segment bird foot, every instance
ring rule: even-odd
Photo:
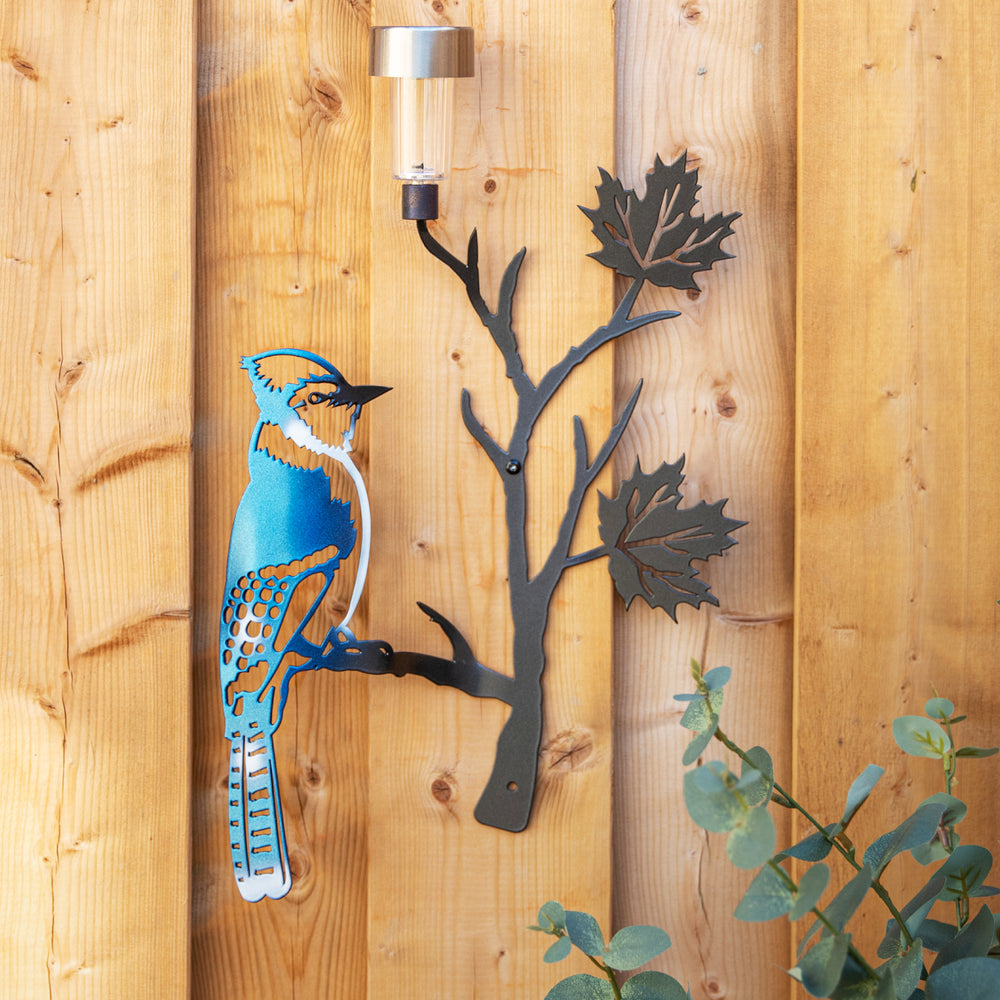
[[[371,674],[385,674],[391,672],[393,649],[388,643],[377,640],[357,640],[351,635],[349,641],[334,641],[329,638],[322,654],[313,660],[315,669],[327,669],[335,671],[355,670]],[[346,630],[340,629],[341,634]]]

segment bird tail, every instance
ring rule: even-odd
[[[260,723],[250,722],[250,733],[235,733],[231,739],[229,783],[229,829],[234,871],[239,890],[245,900],[255,902],[266,896],[277,899],[285,895],[292,884],[284,833],[272,737],[271,733],[257,728]]]

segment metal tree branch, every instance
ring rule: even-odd
[[[517,413],[508,446],[501,446],[475,415],[469,391],[463,390],[460,408],[465,426],[489,458],[503,483],[508,541],[509,600],[514,628],[511,713],[499,737],[493,772],[475,811],[478,821],[517,832],[526,826],[532,806],[542,726],[541,678],[546,662],[544,642],[550,604],[561,575],[566,569],[606,554],[606,548],[592,549],[581,558],[568,555],[585,494],[606,464],[632,416],[642,385],[637,386],[591,463],[582,420],[574,418],[574,479],[554,544],[537,575],[530,577],[527,545],[525,468],[531,434],[542,412],[573,369],[606,344],[643,326],[678,315],[674,310],[629,316],[645,279],[635,278],[608,323],[596,329],[580,345],[574,346],[535,384],[524,370],[512,324],[513,302],[525,250],[521,250],[508,264],[500,286],[496,313],[490,311],[482,295],[478,262],[478,239],[475,231],[470,238],[467,259],[464,263],[433,238],[425,221],[418,221],[417,228],[424,247],[462,280],[471,305],[499,349],[518,400]]]

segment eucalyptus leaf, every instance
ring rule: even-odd
[[[828,886],[830,877],[830,870],[827,865],[820,863],[812,866],[805,871],[801,877],[793,906],[788,915],[789,921],[796,921],[809,912],[816,905]]]
[[[919,892],[901,908],[900,913],[911,936],[919,936],[914,933],[923,923],[925,918],[936,901],[945,883],[945,878],[939,873],[935,873]],[[877,950],[878,957],[888,958],[898,953],[901,947],[901,932],[896,919],[890,919],[886,926],[886,933]]]
[[[926,982],[926,1000],[996,1000],[1000,995],[1000,962],[994,959],[978,957],[965,959],[944,966],[929,976]]]
[[[854,781],[849,789],[843,815],[840,821],[840,825],[842,829],[846,828],[860,807],[866,800],[884,773],[884,768],[870,763]]]
[[[935,873],[946,877],[946,883],[940,895],[940,899],[949,901],[968,898],[982,885],[992,868],[993,860],[991,852],[984,847],[976,845],[960,845]]]
[[[864,862],[871,869],[874,876],[878,877],[892,859],[916,846],[928,843],[936,834],[945,807],[939,803],[929,802],[918,807],[916,811],[893,830],[888,832],[871,844],[864,854]]]
[[[931,718],[937,720],[949,720],[954,713],[955,709],[954,705],[950,700],[942,698],[936,697],[926,701],[924,708],[925,714]]]
[[[715,692],[711,692],[707,697],[700,696],[695,700],[691,701],[682,716],[680,722],[681,726],[695,732],[703,732],[710,727],[717,727],[722,703],[723,692],[720,690]]]
[[[727,855],[732,863],[737,867],[744,870],[756,868],[766,862],[774,852],[776,833],[773,821],[765,807],[756,807],[748,810],[744,815],[742,821],[731,832],[726,842]]]
[[[735,776],[729,769],[723,761],[711,760],[704,765],[689,772],[698,788],[708,794],[730,793],[737,780]]]
[[[690,994],[676,979],[661,972],[647,971],[638,974],[629,978],[620,989],[622,1000],[690,1000]]]
[[[692,820],[698,825],[711,832],[722,833],[731,831],[742,821],[745,810],[733,793],[707,764],[685,773],[683,783],[685,805]]]
[[[891,982],[895,991],[887,995],[897,1000],[907,1000],[917,988],[923,971],[923,947],[920,939],[915,939],[906,951],[892,958],[877,970],[882,978]]]
[[[561,904],[555,901],[548,901],[539,909],[538,918],[539,929],[547,933],[552,933],[554,929],[565,930],[565,911]]]
[[[897,1000],[892,984],[892,974],[888,972],[880,978],[873,980],[868,973],[855,963],[849,954],[838,985],[830,996],[831,1000]]]
[[[772,758],[766,749],[756,746],[746,752],[749,764],[745,759],[742,764],[740,787],[746,804],[752,806],[764,805],[769,801],[774,783]],[[753,784],[745,783],[746,776],[753,771],[757,771],[758,775]]]
[[[718,715],[712,715],[713,722],[708,728],[696,733],[684,752],[682,759],[683,766],[695,763],[711,742],[717,730],[719,719]]]
[[[796,901],[794,892],[772,865],[768,864],[754,877],[734,913],[737,919],[747,922],[761,922],[775,919],[790,911]]]
[[[964,802],[956,797],[944,792],[934,794],[923,800],[922,805],[929,803],[939,803],[945,808],[940,821],[940,825],[945,827],[952,826],[960,822],[967,815],[968,808]]]
[[[720,666],[710,670],[702,676],[702,680],[706,687],[711,691],[721,690],[724,686],[730,680],[732,672],[730,667],[726,666]]]
[[[602,959],[610,967],[617,970],[632,970],[644,965],[669,948],[671,944],[669,936],[659,927],[644,925],[623,927],[612,938],[603,952]]]
[[[546,995],[545,1000],[615,1000],[613,988],[608,980],[581,973],[569,977],[558,982]]]
[[[854,877],[841,888],[833,899],[823,909],[828,920],[838,931],[842,931],[865,897],[872,884],[872,873],[866,864]],[[814,934],[824,927],[817,919],[799,944],[799,955],[801,955]]]
[[[798,979],[811,996],[824,998],[830,996],[838,985],[847,956],[851,935],[847,934],[825,935],[800,958],[798,965],[789,972],[794,978]]]
[[[544,962],[550,964],[558,962],[568,957],[571,951],[571,942],[568,936],[562,936],[555,941],[547,950],[543,958]]]
[[[566,911],[566,931],[572,944],[589,956],[598,956],[603,952],[605,945],[604,939],[598,923],[594,917],[587,913],[580,911]]]
[[[929,951],[939,953],[957,933],[957,929],[955,925],[932,919],[925,919],[917,929],[917,934],[922,940]]]
[[[962,959],[986,956],[994,943],[995,935],[995,926],[993,916],[988,907],[984,904],[973,919],[966,924],[959,932],[938,954],[930,970],[931,975],[938,969]]]
[[[937,722],[920,716],[901,716],[893,720],[893,735],[900,748],[909,755],[936,758],[942,758],[953,747],[947,733]]]
[[[1000,749],[996,747],[988,748],[984,748],[969,746],[956,749],[956,756],[960,757],[979,758],[983,758],[990,757],[997,754]]]
[[[949,852],[937,837],[927,844],[918,846],[911,849],[911,855],[919,864],[926,866],[947,859]],[[960,839],[957,835],[952,835],[953,847],[957,845]]]
[[[832,842],[820,832],[817,831],[781,853],[786,856],[805,861],[813,862],[820,861],[826,858],[832,849]],[[840,829],[840,824],[832,824],[824,828],[827,834],[834,837]]]

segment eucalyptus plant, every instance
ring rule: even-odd
[[[734,912],[738,920],[757,922],[787,917],[791,921],[813,918],[798,946],[796,966],[787,971],[810,996],[843,1000],[997,1000],[1000,996],[1000,919],[983,900],[1000,892],[986,884],[994,859],[986,847],[962,843],[957,830],[968,806],[953,794],[959,761],[994,756],[998,749],[959,744],[954,731],[964,719],[949,700],[936,696],[926,703],[923,716],[907,715],[893,720],[893,735],[900,749],[910,756],[939,761],[944,790],[928,797],[908,816],[860,851],[847,831],[885,771],[869,763],[848,788],[842,813],[836,822],[823,823],[775,779],[771,755],[762,747],[741,748],[719,727],[725,688],[732,673],[723,665],[705,672],[692,660],[696,692],[674,696],[687,706],[680,723],[694,734],[683,756],[684,766],[697,765],[684,774],[684,801],[691,818],[706,831],[725,835],[727,856],[738,869],[759,869]],[[691,995],[673,978],[658,972],[641,972],[619,984],[619,973],[643,965],[670,946],[666,934],[655,927],[624,927],[606,945],[594,917],[548,902],[540,910],[535,929],[558,938],[545,955],[546,963],[563,959],[575,944],[604,976],[576,974],[558,982],[544,1000],[683,1000]],[[866,900],[886,910],[886,929],[874,959],[861,953],[846,928]],[[929,872],[917,894],[900,904],[883,884],[889,864],[906,855]],[[795,810],[813,829],[802,841],[776,853],[776,831],[769,805]],[[825,899],[831,879],[830,855],[848,868],[849,878],[833,896]],[[726,747],[735,772],[724,760],[701,762],[702,754],[714,740]],[[942,906],[951,919],[938,919]],[[789,862],[800,862],[795,876]]]
[[[696,692],[674,696],[688,705],[680,723],[695,734],[683,756],[684,765],[698,764],[684,775],[684,800],[691,818],[707,831],[726,835],[726,854],[738,869],[759,869],[734,913],[743,921],[813,918],[798,946],[796,965],[788,972],[811,996],[847,1000],[995,1000],[1000,996],[1000,948],[997,936],[998,919],[982,899],[1000,892],[985,884],[994,860],[986,847],[961,843],[956,828],[967,812],[967,806],[953,794],[959,760],[993,756],[998,749],[963,746],[956,741],[955,728],[965,719],[946,698],[934,697],[925,704],[923,716],[909,715],[894,719],[893,734],[898,745],[907,755],[938,760],[942,769],[943,790],[922,801],[912,813],[860,851],[848,834],[849,826],[885,771],[870,763],[848,788],[843,811],[837,822],[824,823],[775,780],[771,757],[763,747],[740,748],[719,726],[729,668],[721,666],[703,673],[698,663],[691,661]],[[845,928],[866,899],[876,899],[887,913],[886,931],[873,959],[862,954]],[[916,895],[900,904],[892,898],[883,881],[888,864],[907,855],[930,871]],[[767,806],[773,804],[796,811],[814,830],[804,839],[775,854],[776,830]],[[849,869],[849,880],[831,898],[824,900],[832,873],[826,859],[833,856]],[[723,761],[697,762],[713,739],[729,750],[739,774]],[[937,902],[951,907],[950,921],[929,915]],[[800,862],[798,876],[792,876],[791,861]]]
[[[584,973],[569,976],[555,985],[546,996],[546,1000],[690,1000],[690,993],[673,977],[657,971],[644,971],[619,982],[621,973],[632,971],[647,963],[670,947],[670,938],[661,928],[647,925],[628,926],[621,929],[606,944],[597,920],[591,915],[581,911],[566,911],[559,902],[549,901],[539,909],[538,923],[529,929],[552,935],[557,939],[547,950],[544,957],[546,963],[558,962],[568,957],[575,945],[600,972],[600,976]]]

